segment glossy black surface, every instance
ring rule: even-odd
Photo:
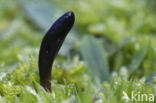
[[[39,71],[40,79],[40,83],[47,91],[51,91],[51,82],[50,84],[51,76],[51,70],[54,59],[58,52],[66,36],[72,27],[74,23],[75,20],[74,13],[71,11],[64,13],[60,18],[58,18],[46,34],[43,39],[41,45],[39,55]]]

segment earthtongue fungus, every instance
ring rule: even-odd
[[[66,36],[72,27],[74,23],[75,19],[74,13],[71,11],[69,11],[67,12],[57,19],[48,31],[44,37],[41,44],[39,54],[39,69],[40,83],[46,91],[52,92],[51,91],[51,70],[53,62]]]

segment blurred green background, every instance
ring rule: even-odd
[[[118,78],[117,81],[120,82],[123,80],[126,86],[131,80],[144,80],[143,84],[150,83],[155,81],[156,71],[156,4],[156,0],[0,0],[0,86],[0,95],[3,102],[8,100],[14,102],[17,95],[21,93],[21,86],[30,86],[34,89],[34,80],[39,84],[38,69],[38,54],[41,41],[46,32],[57,18],[67,11],[72,10],[75,14],[75,24],[65,40],[65,41],[55,61],[52,74],[53,74],[52,80],[53,84],[59,85],[65,85],[73,83],[83,87],[85,83],[98,84],[99,83],[105,86],[110,85],[114,78]],[[120,99],[121,95],[116,94],[111,101],[118,102]],[[90,97],[85,101],[80,95],[80,103],[89,103]],[[69,98],[66,93],[65,96],[59,97],[58,101],[65,100],[62,98]],[[53,85],[54,93],[57,93],[58,89]],[[127,87],[121,87],[120,92],[122,95],[122,90]],[[23,103],[25,96],[19,100]],[[152,83],[150,88],[153,88]],[[139,88],[143,88],[143,86]]]

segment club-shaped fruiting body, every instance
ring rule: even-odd
[[[72,11],[68,11],[70,12],[67,12],[57,19],[52,26],[48,31],[44,37],[41,44],[39,54],[39,69],[40,83],[46,91],[50,91],[51,93],[51,82],[50,84],[51,76],[51,70],[54,59],[58,52],[66,36],[72,27],[74,23],[75,19],[74,14]]]

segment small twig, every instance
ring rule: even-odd
[[[51,78],[51,70],[54,59],[58,52],[66,36],[72,27],[74,23],[75,20],[74,13],[71,11],[64,13],[60,18],[58,18],[46,34],[43,39],[40,47],[39,58],[39,69],[40,83],[46,91],[52,92],[51,91],[51,82],[50,84]]]

